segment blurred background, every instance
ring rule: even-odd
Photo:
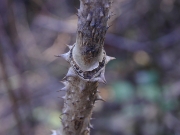
[[[111,10],[115,15],[109,20],[109,25],[112,25],[106,34],[105,47],[107,54],[117,58],[111,62],[107,66],[105,75],[108,83],[99,87],[102,97],[107,101],[104,103],[99,101],[94,109],[93,118],[92,123],[94,127],[91,132],[92,135],[180,135],[180,50],[180,0],[115,0]],[[0,135],[50,135],[51,129],[57,129],[62,125],[59,119],[63,105],[63,101],[60,97],[66,93],[56,92],[64,86],[59,82],[65,75],[69,66],[63,59],[54,57],[54,55],[63,53],[68,50],[65,44],[74,44],[77,24],[76,8],[79,8],[79,0],[1,0],[0,3]]]

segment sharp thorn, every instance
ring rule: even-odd
[[[97,96],[96,101],[99,100],[104,101],[105,102],[104,98],[103,100],[102,98],[98,93]]]
[[[94,129],[93,125],[89,123],[89,127],[92,129]]]
[[[76,74],[73,69],[74,68],[70,67],[66,76],[67,77],[75,77],[76,75]]]
[[[64,80],[59,82],[63,83],[66,87],[67,84],[67,81]]]
[[[69,62],[69,52],[66,52],[68,53],[58,55],[54,55],[57,57],[61,57],[65,60]]]
[[[66,44],[66,46],[70,49],[72,49],[73,45],[70,45]]]
[[[98,82],[102,83],[107,84],[107,83],[104,77],[99,77],[98,80]]]
[[[64,115],[70,115],[67,113],[62,113],[61,116]]]
[[[94,120],[96,118],[90,118],[90,120]]]
[[[68,88],[64,87],[59,91],[67,91],[67,89]]]
[[[106,57],[106,63],[110,62],[112,60],[117,59],[115,57],[107,56]]]
[[[59,55],[53,55],[56,57],[62,57]]]
[[[60,97],[63,99],[64,99],[67,97],[65,96]]]

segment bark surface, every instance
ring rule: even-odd
[[[60,56],[70,63],[70,67],[68,73],[64,78],[62,82],[63,82],[65,86],[62,90],[66,90],[66,95],[63,97],[64,101],[64,106],[62,116],[62,123],[63,127],[60,133],[62,135],[89,135],[91,126],[90,121],[94,105],[97,100],[102,100],[97,89],[99,81],[105,83],[106,81],[104,77],[105,66],[108,62],[115,58],[107,56],[103,48],[105,35],[108,28],[107,22],[110,17],[109,11],[111,4],[111,0],[80,0],[80,9],[78,9],[78,26],[77,33],[76,42],[73,46],[68,46],[70,50],[66,53],[58,56]]]

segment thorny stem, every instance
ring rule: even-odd
[[[70,63],[70,67],[68,72],[66,76],[62,81],[65,86],[62,90],[67,90],[66,95],[63,97],[64,101],[64,106],[62,114],[62,122],[63,126],[60,135],[89,135],[91,126],[90,121],[94,105],[96,100],[102,100],[102,99],[98,92],[97,88],[99,82],[106,83],[104,76],[105,66],[108,62],[114,58],[107,56],[103,48],[105,35],[108,28],[107,23],[108,19],[110,18],[109,11],[111,4],[111,0],[80,0],[80,9],[78,9],[78,27],[77,32],[76,43],[72,46],[68,46],[70,50],[66,53],[58,56],[64,57],[63,58]]]

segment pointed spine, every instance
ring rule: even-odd
[[[66,52],[68,53],[57,55],[54,56],[57,57],[61,57],[68,62],[69,62],[70,54],[70,52]]]
[[[117,59],[115,57],[107,56],[106,57],[106,64],[112,60]]]
[[[99,100],[103,101],[104,102],[106,101],[100,96],[102,95],[98,94],[96,96],[95,102]]]
[[[67,78],[68,77],[75,77],[76,75],[76,74],[71,66],[68,71],[68,72],[65,77]]]
[[[70,45],[66,44],[67,47],[71,50],[73,47],[73,45]]]
[[[63,96],[60,98],[65,99],[66,99],[66,96]]]

